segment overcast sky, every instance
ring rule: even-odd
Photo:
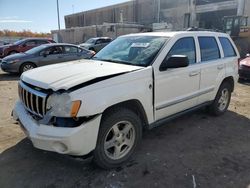
[[[35,32],[49,32],[52,30],[58,29],[57,18],[57,13],[56,0],[0,0],[0,30],[7,29],[13,30],[20,31],[24,29],[28,29]],[[115,4],[127,1],[129,0],[67,0],[59,0],[60,18],[61,28],[65,28],[64,19],[64,15],[66,15],[83,11],[101,7]]]

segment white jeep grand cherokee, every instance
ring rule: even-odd
[[[35,69],[22,74],[19,84],[19,94],[20,100],[16,103],[13,113],[13,117],[20,122],[21,126],[36,148],[71,155],[80,156],[92,154],[95,162],[103,168],[111,168],[119,166],[129,158],[134,151],[141,138],[143,128],[153,128],[179,115],[207,105],[214,115],[221,115],[227,110],[237,77],[239,54],[233,42],[227,34],[211,32],[186,32],[147,33],[126,35],[118,38],[103,49],[91,60],[74,61]]]

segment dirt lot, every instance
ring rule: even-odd
[[[238,84],[232,99],[230,109],[224,116],[218,117],[213,117],[208,115],[202,110],[183,117],[171,122],[166,125],[144,133],[143,141],[134,157],[124,167],[109,171],[105,171],[97,168],[88,160],[77,159],[35,149],[24,135],[17,124],[12,120],[10,114],[17,96],[17,84],[18,76],[9,75],[0,72],[0,188],[13,187],[46,187],[50,188],[61,187],[105,187],[109,188],[132,187],[171,187],[190,188],[195,187],[210,188],[222,188],[226,187],[239,188],[247,188],[250,184],[250,84]]]

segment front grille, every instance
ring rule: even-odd
[[[46,113],[46,104],[47,94],[41,92],[37,90],[31,88],[26,85],[22,82],[19,82],[18,88],[19,92],[19,97],[22,102],[28,111],[35,115],[36,115],[42,118]]]

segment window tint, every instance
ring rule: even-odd
[[[66,46],[64,47],[65,49],[65,53],[77,53],[78,52],[78,48],[73,46]]]
[[[24,44],[27,46],[35,46],[36,45],[36,41],[32,40],[28,41]]]
[[[224,57],[231,57],[236,56],[236,53],[229,39],[224,37],[219,37],[220,42],[222,46],[224,53]]]
[[[203,61],[207,61],[217,59],[221,58],[220,57],[220,52],[215,38],[213,37],[198,37],[201,51],[201,60]]]
[[[56,47],[51,47],[46,49],[44,53],[43,50],[40,54],[42,55],[43,54],[49,55],[62,54],[63,50],[61,46],[54,46]]]
[[[36,41],[37,45],[47,44],[48,42],[49,41],[42,40],[38,40]]]
[[[193,37],[187,37],[185,38],[179,39],[173,46],[169,52],[166,58],[167,59],[171,57],[173,55],[185,55],[187,56],[189,60],[189,64],[193,64],[196,63],[196,56],[195,43]]]

